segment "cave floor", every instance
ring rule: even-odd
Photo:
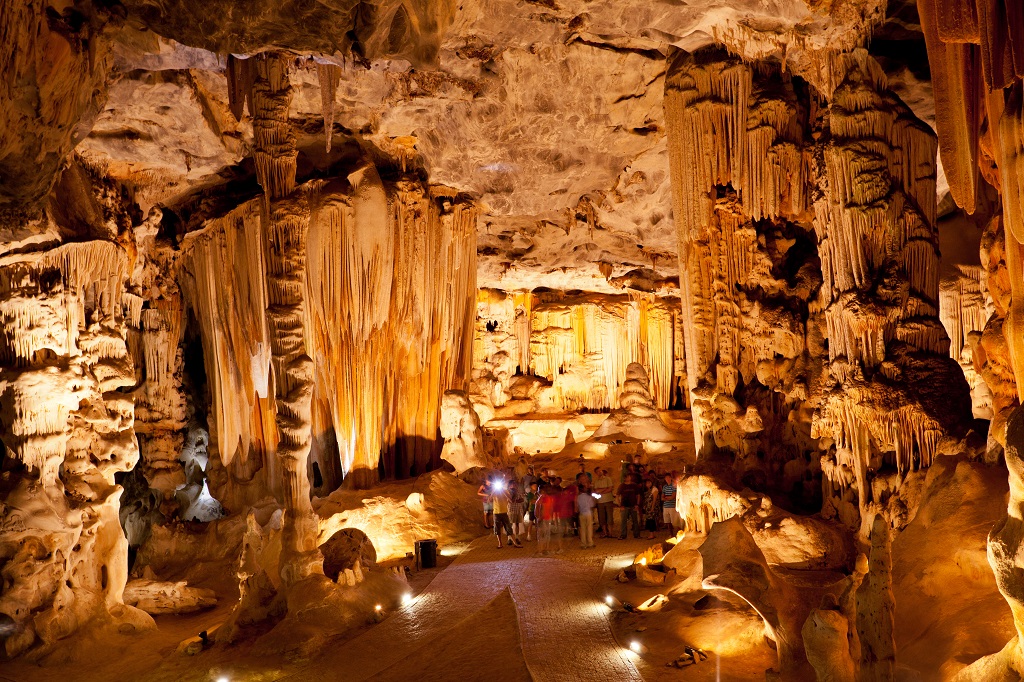
[[[145,680],[150,682],[235,680],[285,681],[326,680],[354,681],[366,680],[489,680],[567,680],[716,679],[718,673],[712,665],[683,670],[663,668],[669,649],[668,642],[646,641],[651,650],[641,655],[629,651],[621,627],[616,638],[613,613],[604,603],[604,596],[622,587],[613,580],[620,569],[657,541],[638,539],[597,539],[595,549],[579,550],[577,538],[565,538],[565,552],[547,556],[537,554],[534,541],[522,548],[497,548],[490,534],[461,547],[461,553],[435,575],[410,604],[396,609],[349,639],[329,641],[316,655],[301,661],[254,655],[244,646],[216,647],[192,657],[173,652],[184,631],[165,616],[159,619],[161,640],[151,633],[134,647],[110,655],[105,664],[94,660],[41,667],[18,661],[0,669],[0,680],[35,681]],[[762,675],[765,668],[758,659],[751,670],[721,670],[721,679],[744,679],[749,674]],[[424,581],[414,579],[411,584],[415,590]],[[197,615],[180,618],[194,624]]]

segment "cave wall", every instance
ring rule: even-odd
[[[545,381],[531,397],[539,410],[560,412],[609,411],[617,406],[628,363],[637,362],[645,366],[651,378],[651,389],[657,407],[664,410],[681,402],[681,381],[684,370],[677,299],[637,291],[620,295],[551,291],[504,292],[499,290],[481,290],[478,295],[473,353],[473,378],[476,393],[497,409],[513,399],[512,387],[531,376]],[[523,399],[520,389],[515,397]]]
[[[16,655],[36,644],[49,645],[91,621],[108,622],[131,614],[120,601],[127,578],[127,542],[117,518],[122,491],[114,476],[132,470],[139,457],[134,430],[133,365],[126,343],[122,295],[131,256],[119,245],[108,240],[70,243],[42,253],[8,256],[0,265],[0,318],[3,322],[0,353],[0,435],[5,449],[4,474],[0,483],[3,513],[0,530],[3,588],[0,598],[0,611],[12,617],[18,631],[4,640],[7,655]]]
[[[699,457],[709,457],[721,449],[733,454],[735,468],[766,468],[770,477],[809,450],[822,449],[826,499],[833,499],[834,513],[853,526],[866,517],[869,503],[884,503],[871,490],[872,473],[886,465],[900,475],[929,465],[936,453],[963,435],[968,389],[959,367],[949,358],[949,341],[939,320],[938,235],[935,223],[934,136],[887,87],[881,70],[864,50],[847,55],[827,100],[822,101],[810,85],[767,64],[747,64],[715,47],[676,56],[666,79],[666,111],[679,242],[688,375]],[[803,423],[803,430],[772,427],[780,413],[785,424]]]

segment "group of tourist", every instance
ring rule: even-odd
[[[625,539],[631,526],[634,538],[640,538],[642,533],[652,539],[658,531],[679,529],[681,521],[676,508],[676,475],[671,472],[656,472],[647,468],[639,454],[631,461],[624,461],[616,483],[607,469],[597,467],[594,472],[588,471],[582,456],[575,479],[564,485],[562,478],[549,470],[537,474],[534,467],[521,458],[515,469],[503,474],[489,474],[477,492],[483,500],[485,528],[493,528],[498,547],[513,546],[521,549],[523,540],[531,541],[536,532],[537,550],[542,553],[561,552],[566,538],[578,536],[581,549],[594,548],[595,526],[602,538],[611,538],[615,524],[615,509],[620,508],[618,539]]]

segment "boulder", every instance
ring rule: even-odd
[[[354,571],[358,563],[361,570],[372,568],[376,563],[376,552],[372,543],[363,531],[356,528],[343,528],[335,533],[319,547],[324,558],[323,568],[325,576],[337,582],[339,574],[343,574],[347,570]]]

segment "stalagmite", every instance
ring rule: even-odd
[[[483,452],[479,419],[466,394],[461,391],[446,391],[442,398],[439,431],[441,436],[445,441],[440,457],[450,463],[455,469],[457,475],[473,467],[483,467],[487,465]]]

